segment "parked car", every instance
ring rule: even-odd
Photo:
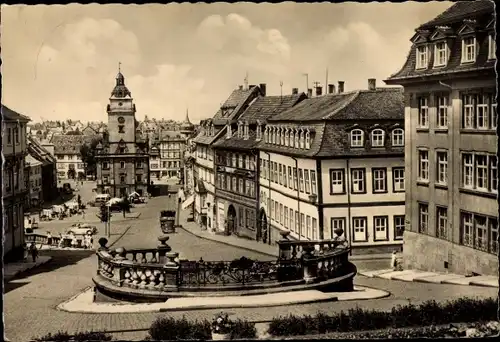
[[[98,233],[98,231],[97,227],[89,224],[83,223],[76,223],[72,225],[70,229],[68,229],[67,234],[71,234],[72,233],[76,235],[85,235],[89,234],[89,233],[93,235]]]

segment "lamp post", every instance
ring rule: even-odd
[[[107,236],[109,240],[110,237],[110,226],[111,228],[110,222],[111,218],[110,211],[110,205],[107,206],[108,210],[108,218],[107,227],[108,225],[107,230]]]

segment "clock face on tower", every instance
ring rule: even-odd
[[[125,120],[123,117],[119,117],[118,120],[119,123],[122,124],[126,121]]]

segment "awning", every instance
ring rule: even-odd
[[[188,197],[182,204],[182,209],[186,209],[186,208],[194,203],[194,195],[192,195]]]

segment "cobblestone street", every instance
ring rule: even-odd
[[[4,304],[6,335],[11,341],[26,341],[34,337],[59,330],[66,330],[72,333],[85,330],[108,331],[116,331],[116,338],[139,339],[145,336],[145,331],[156,317],[166,314],[154,313],[109,314],[87,314],[69,313],[56,310],[57,305],[79,293],[92,284],[91,277],[96,273],[96,258],[92,251],[44,251],[53,257],[52,262],[29,272],[19,278],[7,283]],[[469,286],[443,285],[418,283],[410,283],[358,276],[354,279],[356,285],[372,287],[391,292],[391,296],[384,299],[310,304],[257,309],[235,309],[229,310],[234,316],[256,321],[266,321],[277,315],[287,315],[292,309],[295,313],[306,314],[314,314],[318,311],[330,312],[340,310],[345,310],[358,306],[375,309],[388,309],[397,304],[417,303],[429,299],[442,301],[463,296],[495,297],[498,289]],[[113,247],[138,248],[155,247],[158,243],[157,237],[162,233],[159,226],[159,211],[175,205],[175,195],[170,198],[166,197],[153,198],[147,205],[133,209],[142,213],[139,219],[130,221],[131,227],[124,236],[117,241]],[[171,234],[168,243],[185,258],[196,259],[202,257],[206,260],[230,260],[244,255],[256,259],[266,259],[270,257],[214,242],[198,238],[180,228],[176,234]],[[190,319],[211,318],[218,310],[200,310],[194,311],[168,313],[174,317],[180,317],[184,315]],[[142,330],[124,333],[131,330]],[[113,238],[115,233],[112,226]]]

